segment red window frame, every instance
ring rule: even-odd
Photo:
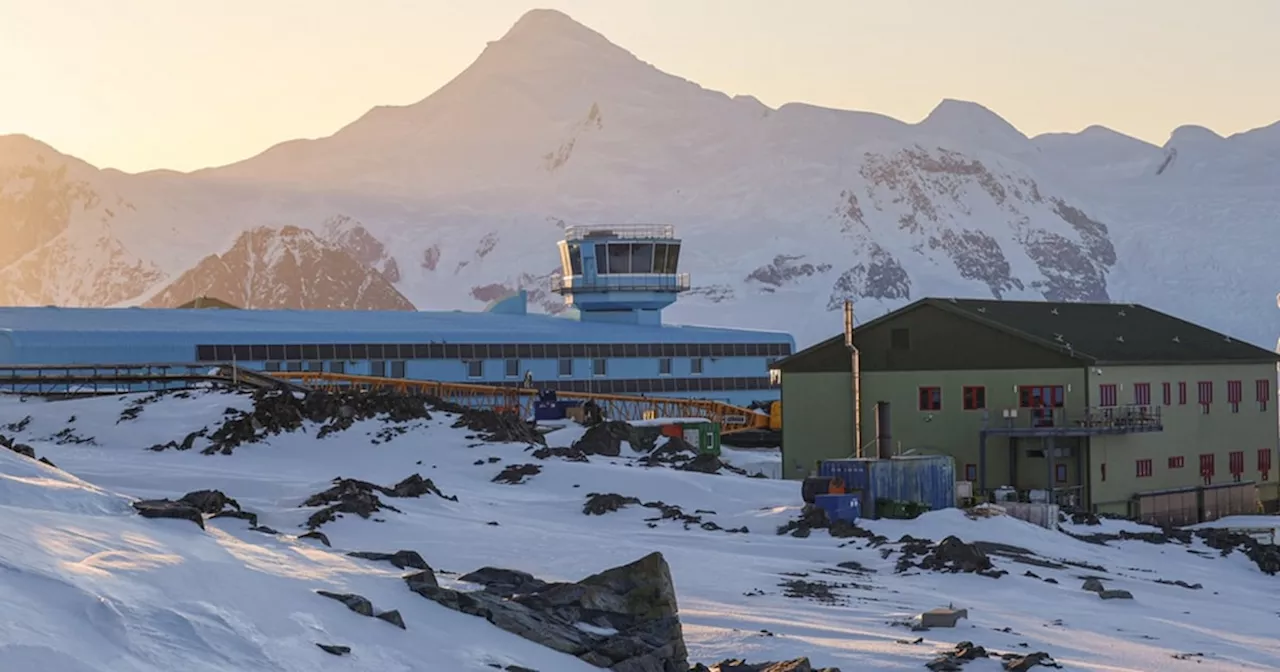
[[[921,386],[918,391],[918,410],[923,411],[938,411],[942,410],[942,388],[937,386]]]
[[[1200,474],[1205,484],[1209,484],[1212,478],[1215,474],[1215,456],[1213,453],[1199,454]]]
[[[964,386],[962,389],[962,406],[963,410],[981,410],[986,408],[986,403],[985,386]]]
[[[1240,403],[1242,400],[1242,381],[1236,380],[1229,380],[1227,383],[1227,400],[1232,413],[1238,413]]]
[[[1153,463],[1152,459],[1138,459],[1136,462],[1136,477],[1141,478],[1151,477],[1153,474]]]
[[[1099,385],[1099,406],[1106,407],[1113,407],[1117,405],[1117,388],[1116,384],[1109,383]]]
[[[978,480],[977,475],[977,465],[975,464],[969,463],[964,466],[965,480],[975,482]]]
[[[1187,385],[1185,381],[1180,381],[1182,382],[1178,382],[1178,405],[1187,405]]]
[[[1197,383],[1198,395],[1198,403],[1202,408],[1203,412],[1207,413],[1213,401],[1213,381],[1200,381]]]
[[[1272,449],[1264,448],[1258,450],[1257,460],[1258,462],[1258,470],[1261,476],[1261,480],[1269,480],[1269,472],[1272,466]]]
[[[1134,394],[1134,404],[1138,406],[1151,406],[1151,388],[1149,383],[1135,383],[1133,388]]]
[[[1256,392],[1256,398],[1260,411],[1266,411],[1270,400],[1271,381],[1267,379],[1258,379],[1255,384]]]
[[[1185,467],[1185,456],[1173,456],[1168,458],[1168,469],[1179,469]]]
[[[1162,385],[1163,406],[1172,406],[1172,385],[1168,382],[1164,382]]]
[[[1233,451],[1229,453],[1229,471],[1234,481],[1239,482],[1244,471],[1244,451]]]

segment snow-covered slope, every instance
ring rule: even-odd
[[[409,301],[422,308],[473,309],[511,289],[530,289],[533,304],[548,312],[560,309],[559,298],[545,291],[558,261],[553,245],[565,224],[663,221],[675,224],[687,242],[681,264],[693,274],[695,290],[669,311],[669,320],[792,330],[802,346],[840,329],[837,309],[844,298],[856,298],[861,319],[926,295],[1141,301],[1268,346],[1276,332],[1269,312],[1277,289],[1270,263],[1280,252],[1271,231],[1278,199],[1272,186],[1280,175],[1280,139],[1274,126],[1226,138],[1184,127],[1162,149],[1099,127],[1031,139],[978,103],[945,100],[922,122],[911,125],[880,115],[789,104],[773,110],[750,96],[731,97],[659,70],[557,11],[533,10],[487,47],[474,63],[440,90],[413,105],[375,108],[328,138],[285,142],[243,162],[189,174],[96,172],[81,178],[96,191],[125,191],[136,206],[110,229],[122,246],[165,274],[111,291],[84,282],[64,291],[53,278],[26,272],[20,303],[48,296],[70,304],[112,304],[131,292],[139,302],[255,227],[307,226],[329,240],[328,222],[358,220],[369,237],[354,242],[358,261],[384,274]],[[84,269],[131,267],[104,257],[78,259]],[[96,249],[97,237],[75,238]]]
[[[660,550],[670,564],[691,663],[741,656],[753,661],[809,657],[815,665],[846,669],[921,669],[937,650],[966,639],[999,652],[1046,652],[1068,669],[1131,672],[1154,670],[1273,670],[1280,648],[1273,636],[1274,607],[1257,596],[1274,594],[1277,583],[1238,552],[1223,557],[1200,542],[1086,541],[1003,517],[971,518],[956,510],[933,512],[913,521],[871,521],[863,525],[884,539],[833,539],[822,529],[803,539],[774,533],[800,509],[797,483],[640,466],[626,443],[616,459],[594,455],[584,462],[534,458],[524,444],[485,443],[444,413],[402,423],[368,419],[319,439],[316,425],[238,446],[229,454],[201,455],[209,439],[195,435],[192,449],[147,449],[220,424],[253,403],[244,395],[212,392],[47,402],[0,397],[0,433],[15,437],[60,468],[0,450],[0,669],[48,669],[63,672],[204,670],[285,671],[318,669],[465,672],[514,665],[550,672],[599,669],[498,630],[483,619],[455,613],[411,592],[391,565],[346,556],[347,551],[418,551],[445,585],[463,587],[454,575],[488,565],[526,571],[547,580],[573,580]],[[415,473],[428,477],[455,501],[433,496],[389,500],[399,511],[378,511],[368,520],[349,514],[321,527],[332,546],[299,536],[314,508],[301,505],[340,476],[389,485]],[[949,535],[989,545],[999,577],[898,568],[909,545],[896,542],[904,535],[937,541]],[[256,528],[237,518],[206,519],[204,531],[187,520],[142,519],[129,506],[134,498],[173,498],[201,489],[220,489],[257,517]],[[637,504],[601,515],[583,514],[590,493],[612,493],[665,504],[723,528],[748,527],[746,533],[702,528]],[[314,592],[319,589],[364,595],[380,610],[398,610],[408,629],[360,616]],[[899,624],[920,611],[949,604],[970,610],[958,628],[913,632]],[[1129,590],[1132,600],[1104,600],[1080,587],[1087,576],[1101,577],[1107,589]],[[516,485],[495,481],[495,475],[519,463],[541,467]],[[1077,535],[1140,529],[1109,521],[1103,526],[1070,528]],[[551,446],[566,446],[583,433],[568,427],[548,435]],[[352,647],[349,656],[335,658],[316,647],[317,642]],[[964,667],[975,672],[1000,670],[997,661],[978,660]]]

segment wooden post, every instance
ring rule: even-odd
[[[861,437],[861,419],[860,372],[860,356],[859,351],[854,342],[854,318],[853,301],[846,299],[844,303],[844,323],[845,343],[851,354],[851,369],[853,404],[853,420],[852,425],[853,455],[859,458],[863,458],[863,447]]]

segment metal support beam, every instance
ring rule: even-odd
[[[1051,504],[1055,502],[1055,490],[1054,483],[1056,474],[1055,443],[1055,439],[1052,435],[1045,438],[1046,445],[1045,452],[1047,466],[1048,470],[1047,489],[1047,503]]]
[[[1008,437],[1009,455],[1009,472],[1007,485],[1016,488],[1018,480],[1017,475],[1019,449],[1022,447],[1018,444],[1019,439],[1014,437]]]
[[[981,432],[979,438],[979,460],[978,467],[979,491],[984,500],[987,492],[986,473],[987,441],[987,433]]]

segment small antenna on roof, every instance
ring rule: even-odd
[[[1124,342],[1124,338],[1122,335],[1116,337],[1116,341],[1122,343]]]
[[[1180,337],[1175,335],[1172,339],[1172,341],[1176,343],[1180,343]]]
[[[1053,307],[1050,312],[1054,315],[1059,315],[1059,312],[1057,307]]]
[[[1126,311],[1122,309],[1121,309],[1118,314],[1119,317],[1125,317],[1126,315]]]
[[[985,313],[986,311],[986,307],[982,306],[984,307],[978,307],[977,311],[981,313]]]

